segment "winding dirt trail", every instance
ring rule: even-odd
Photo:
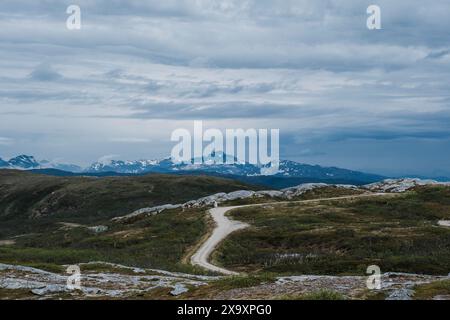
[[[239,273],[216,266],[208,262],[210,255],[216,248],[220,242],[224,240],[227,236],[236,231],[249,227],[248,224],[238,221],[232,220],[225,216],[227,212],[235,209],[247,207],[255,207],[259,206],[283,204],[290,203],[306,203],[304,204],[319,202],[336,200],[355,199],[360,198],[393,195],[388,193],[373,193],[367,194],[346,196],[308,200],[292,201],[286,201],[266,203],[246,205],[213,208],[209,210],[209,212],[216,224],[216,228],[214,229],[212,234],[200,247],[191,258],[191,264],[194,265],[200,266],[211,271],[221,273],[227,275],[237,275]]]
[[[244,207],[246,206],[235,206],[231,207],[219,207],[208,210],[216,224],[216,227],[211,235],[191,258],[191,263],[212,271],[228,275],[237,275],[237,273],[229,270],[212,265],[208,261],[209,257],[220,242],[233,232],[248,227],[248,224],[232,220],[225,216],[226,212],[235,209]]]

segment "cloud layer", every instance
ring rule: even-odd
[[[109,154],[118,154],[127,159],[166,156],[170,151],[170,132],[179,127],[192,128],[192,120],[204,120],[207,126],[221,128],[281,128],[282,157],[306,162],[340,166],[389,174],[450,174],[450,165],[444,160],[450,154],[450,48],[448,41],[450,3],[446,0],[436,0],[431,3],[415,0],[375,1],[382,9],[382,30],[371,31],[366,28],[366,8],[374,1],[301,0],[215,1],[211,0],[129,1],[76,1],[82,11],[82,30],[70,31],[65,28],[67,6],[73,1],[3,0],[0,10],[0,156],[6,157],[19,153],[32,153],[40,157],[62,158],[83,164]]]

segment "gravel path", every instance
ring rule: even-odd
[[[247,227],[250,225],[240,222],[231,220],[225,216],[226,212],[246,206],[235,206],[233,207],[221,207],[210,209],[209,211],[215,222],[216,226],[212,234],[200,248],[191,258],[191,263],[212,271],[228,275],[235,275],[238,273],[228,270],[213,265],[208,262],[209,257],[220,242],[233,232]]]
[[[356,195],[337,197],[317,199],[296,201],[289,201],[265,203],[250,205],[223,207],[219,207],[208,210],[216,224],[216,228],[213,231],[212,235],[208,238],[191,258],[191,264],[200,266],[211,271],[221,273],[227,275],[237,275],[238,273],[216,266],[208,262],[210,256],[220,242],[224,240],[227,236],[236,231],[250,226],[245,223],[229,219],[225,215],[228,211],[240,208],[256,206],[275,205],[289,203],[310,203],[335,200],[341,200],[359,198],[391,195],[386,193],[373,193],[371,194],[366,194]]]

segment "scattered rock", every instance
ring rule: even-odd
[[[169,288],[171,296],[178,296],[188,292],[188,288],[207,285],[208,281],[214,281],[224,277],[215,277],[178,273],[161,270],[135,268],[103,262],[91,262],[97,264],[101,264],[128,269],[135,272],[96,272],[82,273],[80,290],[70,291],[67,287],[67,274],[57,274],[30,267],[0,264],[0,289],[27,289],[39,299],[52,299],[57,298],[59,294],[70,294],[70,299],[82,299],[90,297],[103,298],[111,297],[116,298],[128,298],[144,294],[156,288]],[[367,293],[366,276],[327,276],[303,275],[302,276],[280,277],[274,282],[268,282],[248,288],[241,288],[226,290],[215,295],[214,299],[267,299],[279,297],[297,296],[321,290],[327,290],[339,293],[350,298],[360,299]],[[448,280],[450,277],[399,273],[387,273],[382,275],[381,282],[381,289],[376,291],[386,294],[388,300],[409,300],[414,296],[413,286],[420,285],[437,281]],[[433,299],[446,300],[450,299],[449,295],[436,295]]]
[[[433,299],[434,300],[450,300],[450,295],[436,295],[438,296],[434,296]]]
[[[386,299],[387,300],[412,300],[412,298],[414,295],[414,290],[406,288],[400,288],[402,289],[394,290],[392,291]]]
[[[98,226],[87,227],[89,228],[87,229],[95,233],[102,233],[108,231],[108,227],[107,226],[100,225]]]
[[[175,283],[174,289],[169,293],[173,296],[177,296],[189,291],[183,284],[179,283],[177,283],[176,285]]]
[[[306,183],[293,187],[280,190],[251,191],[247,190],[241,190],[228,193],[219,193],[181,204],[169,204],[153,207],[143,208],[135,211],[130,214],[120,217],[113,218],[112,221],[126,223],[132,222],[143,217],[158,214],[165,210],[193,208],[213,207],[221,203],[228,201],[244,199],[266,197],[290,200],[312,190],[328,187],[332,187],[344,189],[349,189],[382,193],[399,193],[407,191],[417,186],[430,185],[446,185],[450,186],[450,182],[439,182],[432,180],[424,180],[412,178],[406,178],[404,179],[387,179],[383,181],[358,187],[354,185],[331,184],[319,183]]]
[[[68,290],[67,286],[60,285],[56,285],[50,284],[52,285],[48,285],[42,288],[38,288],[34,289],[31,290],[32,293],[39,296],[43,296],[51,294],[67,292]]]
[[[437,223],[441,226],[447,227],[450,227],[450,220],[442,220]]]
[[[333,276],[311,275],[302,275],[300,276],[278,277],[275,282],[262,284],[247,288],[232,289],[227,291],[220,292],[214,299],[253,299],[256,297],[259,299],[271,299],[279,297],[298,297],[313,292],[324,290],[336,292],[352,299],[360,299],[365,297],[368,291],[367,286],[367,276]],[[419,285],[449,279],[449,277],[400,273],[386,273],[381,276],[381,289],[372,292],[382,293],[391,300],[408,300],[412,298],[415,292],[411,289],[416,285]]]
[[[96,233],[100,233],[108,231],[108,227],[106,226],[101,225],[97,226],[91,226],[91,227],[75,223],[63,222],[58,223],[62,226],[61,229],[65,230],[69,229],[78,228],[85,228],[92,232]]]
[[[62,229],[74,229],[72,228],[86,227],[83,225],[75,223],[63,222],[59,222],[59,223],[62,227]]]
[[[187,291],[189,287],[196,287],[203,286],[207,284],[206,280],[216,280],[220,277],[211,277],[174,273],[166,271],[149,269],[143,269],[123,266],[100,262],[93,262],[96,264],[104,264],[132,270],[137,274],[113,272],[98,272],[92,271],[88,273],[82,273],[80,286],[79,290],[70,290],[67,286],[67,281],[69,274],[57,274],[30,267],[0,264],[0,289],[28,289],[33,294],[44,299],[49,298],[53,298],[59,294],[70,293],[72,298],[83,298],[92,296],[99,297],[130,297],[130,295],[136,295],[143,294],[157,288],[171,288],[171,295],[179,295]]]
[[[0,240],[0,246],[10,246],[15,244],[15,240]]]
[[[215,194],[195,200],[192,200],[182,204],[173,205],[171,204],[153,207],[139,209],[125,216],[113,218],[112,221],[126,223],[132,222],[140,218],[153,215],[158,214],[165,210],[194,208],[213,207],[223,202],[237,200],[253,198],[259,198],[266,197],[284,199],[288,200],[314,189],[332,186],[339,188],[352,189],[358,189],[358,187],[351,185],[329,185],[322,183],[307,183],[295,187],[284,189],[280,191],[276,190],[255,191],[241,190],[228,193],[219,193]]]
[[[446,186],[450,185],[450,182],[440,182],[433,180],[425,180],[414,178],[405,178],[403,179],[387,179],[383,181],[363,186],[363,188],[376,192],[384,192],[399,193],[407,191],[417,186],[432,185],[446,185]]]

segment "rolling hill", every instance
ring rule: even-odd
[[[217,192],[226,192],[257,187],[226,179],[204,176],[185,176],[152,174],[143,176],[113,177],[58,177],[33,173],[26,171],[0,170],[0,238],[12,234],[34,232],[56,221],[64,221],[80,223],[95,223],[128,213],[139,208],[191,200]]]

